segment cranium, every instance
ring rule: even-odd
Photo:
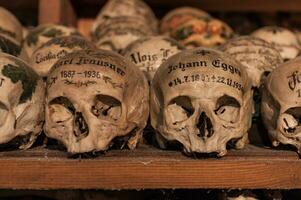
[[[10,12],[4,8],[2,7],[0,7],[0,35],[11,41],[15,44],[19,46],[21,45],[22,39],[22,26],[21,24],[15,16]]]
[[[33,53],[30,60],[30,65],[40,76],[45,77],[47,76],[53,64],[55,64],[57,60],[58,60],[63,57],[67,54],[78,50],[92,49],[96,49],[96,48],[93,44],[93,43],[86,41],[84,38],[76,36],[63,36],[61,37],[57,37],[50,40],[44,44]]]
[[[27,149],[34,143],[36,138],[40,133],[42,128],[44,115],[44,86],[43,81],[39,79],[38,75],[25,64],[24,62],[17,58],[0,52],[0,129],[1,135],[0,140],[0,144],[12,143],[17,144],[20,149]]]
[[[162,20],[160,28],[160,32],[163,33],[168,34],[168,35],[180,25],[192,19],[202,17],[210,16],[209,14],[202,10],[196,8],[190,7],[180,7],[175,9],[174,9],[166,14]]]
[[[151,81],[157,68],[168,58],[174,54],[179,52],[186,48],[173,39],[163,36],[156,36],[142,39],[132,43],[126,48],[124,52],[124,56],[129,58],[133,62],[143,71],[149,81]]]
[[[92,28],[92,32],[95,32],[96,28],[102,23],[108,19],[118,17],[134,17],[136,21],[140,21],[150,26],[153,32],[156,33],[158,32],[158,21],[150,7],[143,1],[139,0],[122,0],[124,1],[116,0],[109,0],[103,7],[99,13]]]
[[[278,50],[285,61],[295,58],[299,53],[301,48],[299,42],[298,44],[298,39],[296,35],[291,31],[287,29],[282,27],[268,26],[269,27],[264,27],[259,29],[252,33],[252,36],[254,36],[262,39],[274,45],[277,50]]]
[[[62,36],[75,35],[80,35],[75,28],[52,24],[43,24],[29,31],[29,32],[24,40],[23,47],[22,51],[26,51],[27,54],[30,58],[34,51],[45,43],[53,38]]]
[[[146,124],[148,116],[148,84],[141,71],[129,61],[117,54],[112,52],[100,50],[84,50],[71,53],[57,61],[49,74],[47,82],[46,109],[46,120],[44,128],[46,135],[59,141],[67,147],[68,152],[75,153],[81,153],[93,151],[103,151],[108,149],[116,141],[123,139],[121,148],[126,145],[131,149],[135,148],[142,135],[142,131]]]
[[[177,141],[182,144],[185,152],[190,153],[194,152],[199,153],[206,153],[217,152],[220,157],[227,153],[226,146],[229,141],[236,141],[236,148],[243,148],[247,140],[247,132],[251,125],[252,105],[252,96],[251,85],[246,72],[239,62],[237,62],[221,52],[215,50],[203,48],[199,48],[191,50],[185,50],[171,57],[159,67],[154,77],[151,88],[150,107],[151,105],[151,125],[168,141]],[[163,141],[158,141],[163,145],[160,146],[164,147]]]
[[[201,17],[189,20],[176,28],[171,34],[171,37],[179,41],[188,48],[192,48],[201,46],[208,47],[213,47],[218,46],[225,43],[226,41],[234,36],[233,30],[225,23],[217,19],[213,18],[209,16]]]
[[[110,18],[106,20],[102,23],[98,25],[93,34],[93,39],[96,43],[96,46],[101,49],[110,50],[117,52],[120,52],[125,49],[128,45],[136,40],[149,36],[151,36],[155,34],[146,23],[141,21],[137,21],[135,17],[113,17],[115,18]]]
[[[229,54],[238,61],[245,67],[250,79],[251,79],[253,87],[259,88],[261,81],[262,77],[266,72],[270,72],[278,66],[283,60],[279,52],[269,43],[261,39],[250,36],[241,36],[232,39],[225,44],[220,47],[219,49]]]
[[[300,124],[301,112],[301,86],[301,58],[298,57],[292,60],[282,64],[271,73],[268,77],[265,83],[261,106],[262,117],[264,124],[268,130],[268,133],[273,145],[273,146],[277,146],[281,143],[284,144],[288,144],[292,145],[296,147],[299,153],[301,152],[301,128]]]

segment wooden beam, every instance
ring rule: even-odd
[[[51,23],[71,26],[75,26],[76,24],[76,15],[74,10],[69,0],[50,0],[52,1],[46,0],[40,0],[39,3],[39,24]]]
[[[245,188],[254,189],[258,188],[275,189],[286,189],[301,188],[301,162],[295,152],[291,151],[283,151],[260,148],[249,145],[247,149],[239,151],[230,151],[226,157],[219,159],[214,158],[206,159],[194,159],[183,156],[180,152],[170,151],[164,151],[148,147],[141,148],[134,151],[111,151],[105,155],[92,159],[69,159],[64,152],[42,149],[40,148],[27,151],[22,151],[4,152],[0,153],[0,188],[25,189],[147,189],[170,188]]]

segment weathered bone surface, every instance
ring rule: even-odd
[[[126,48],[129,44],[137,40],[145,37],[154,35],[154,33],[146,23],[141,21],[137,21],[135,17],[115,17],[106,20],[97,27],[95,31],[93,36],[93,40],[95,41],[98,48],[106,50],[111,50],[116,52],[120,52]]]
[[[96,28],[102,23],[108,19],[118,17],[134,17],[136,21],[140,21],[150,26],[153,32],[156,33],[158,32],[158,21],[150,7],[143,1],[139,0],[122,0],[124,1],[116,0],[109,0],[103,7],[99,13],[92,28],[92,32],[95,32]]]
[[[225,44],[220,47],[219,49],[229,54],[238,61],[245,67],[250,79],[251,79],[253,87],[259,88],[261,81],[266,73],[270,72],[283,62],[283,60],[278,50],[274,46],[267,42],[261,39],[250,36],[241,36],[232,39]]]
[[[22,26],[21,24],[15,16],[10,12],[4,8],[2,7],[0,7],[0,35],[5,38],[8,39],[17,45],[20,46],[22,41]]]
[[[37,27],[29,31],[29,32],[24,40],[23,47],[22,51],[26,51],[27,55],[30,57],[36,49],[37,49],[45,43],[52,39],[53,38],[62,36],[75,35],[80,36],[80,35],[75,28],[52,24],[45,24]]]
[[[28,149],[34,142],[41,131],[44,117],[44,85],[43,81],[39,79],[38,75],[32,70],[21,60],[8,54],[0,53],[0,134],[0,144],[6,144],[14,139],[19,138],[20,149]]]
[[[278,147],[279,143],[285,144],[289,144],[295,146],[300,154],[301,146],[301,126],[300,122],[301,116],[301,69],[301,58],[298,57],[281,65],[272,72],[268,77],[265,83],[261,106],[262,118],[265,125],[268,130],[269,136],[273,145]]]
[[[208,16],[210,16],[209,14],[202,10],[196,8],[190,7],[180,7],[175,9],[174,9],[166,14],[163,18],[161,22],[160,31],[161,33],[169,35],[173,30],[177,29],[178,26],[194,18],[200,18]]]
[[[301,48],[297,37],[293,32],[288,29],[281,27],[272,26],[268,26],[259,29],[253,32],[252,35],[253,36],[260,38],[274,45],[275,47],[280,53],[284,60],[289,60],[294,58],[298,56],[299,53]]]
[[[114,139],[123,137],[125,143],[121,146],[127,146],[131,149],[135,148],[142,136],[142,131],[146,124],[149,111],[149,94],[147,81],[142,72],[128,60],[121,56],[112,52],[101,50],[84,50],[71,53],[60,59],[53,67],[48,77],[47,84],[46,109],[46,120],[44,128],[47,136],[55,139],[63,143],[67,148],[68,152],[75,153],[106,150],[111,146]]]
[[[63,57],[67,54],[78,50],[95,49],[96,49],[95,45],[81,37],[75,36],[65,36],[61,37],[53,38],[44,44],[33,53],[30,60],[30,65],[40,76],[45,77],[47,76],[51,68],[59,59]]]
[[[234,36],[233,30],[224,22],[209,16],[201,17],[189,20],[179,26],[171,32],[171,37],[179,41],[188,48],[193,48],[202,46],[205,47],[214,47],[223,44],[228,40]]]
[[[217,152],[220,157],[227,153],[226,144],[231,140],[237,141],[236,148],[243,148],[247,140],[248,130],[251,126],[252,106],[252,98],[251,83],[243,66],[222,52],[210,49],[201,48],[190,50],[185,50],[171,57],[159,67],[152,82],[150,103],[151,109],[151,124],[167,141],[178,141],[183,145],[184,151],[190,153],[192,152],[205,153]]]
[[[123,54],[127,57],[139,67],[141,71],[143,71],[148,80],[151,81],[157,68],[171,56],[186,48],[173,39],[163,36],[156,36],[154,37],[150,37],[139,40],[129,45],[125,50]]]

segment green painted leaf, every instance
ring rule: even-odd
[[[13,83],[18,83],[16,82],[21,81],[23,90],[23,92],[20,97],[19,103],[23,103],[30,99],[31,99],[32,95],[35,91],[38,79],[38,75],[21,61],[13,59],[10,60],[12,60],[17,64],[15,65],[10,64],[4,65],[4,66],[3,70],[2,68],[2,74],[7,77],[10,78]]]

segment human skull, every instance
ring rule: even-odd
[[[289,144],[295,146],[300,154],[301,146],[301,128],[300,124],[301,112],[301,73],[301,58],[299,57],[292,60],[282,64],[271,73],[268,77],[265,83],[261,106],[262,119],[268,131],[269,136],[272,142],[273,146],[278,146],[280,142],[281,144]]]
[[[75,28],[52,24],[45,24],[37,27],[29,31],[29,32],[24,40],[23,46],[22,50],[26,51],[28,56],[29,56],[30,58],[34,51],[45,43],[53,38],[62,36],[75,35],[80,36],[80,35]]]
[[[137,40],[145,37],[154,35],[155,34],[145,22],[137,21],[135,17],[116,17],[108,19],[98,26],[93,34],[93,39],[96,43],[96,46],[100,49],[109,50],[117,52],[121,52],[123,50],[131,43]]]
[[[185,47],[180,44],[175,40],[165,36],[157,36],[153,37],[149,37],[134,42],[127,47],[123,53],[125,57],[127,57],[140,68],[141,71],[143,71],[148,80],[151,81],[153,77],[155,72],[164,61],[168,58],[174,54],[179,52],[185,48]]]
[[[269,26],[258,29],[251,34],[251,35],[262,39],[274,45],[277,50],[278,50],[285,61],[292,59],[298,56],[299,53],[301,48],[299,42],[298,44],[298,39],[294,33],[286,28],[273,26]]]
[[[27,149],[34,143],[42,128],[44,116],[44,86],[43,81],[39,79],[38,75],[32,70],[25,63],[19,59],[10,55],[4,53],[0,53],[0,130],[1,134],[0,139],[0,144],[6,144],[12,142],[16,142],[16,143],[20,149]]]
[[[21,45],[22,39],[22,26],[21,24],[15,16],[10,12],[4,8],[2,7],[0,7],[0,35],[11,41],[15,44],[19,46]]]
[[[158,21],[150,7],[143,1],[139,0],[109,0],[103,7],[99,13],[92,27],[92,32],[95,32],[96,28],[102,23],[108,19],[118,17],[134,17],[136,21],[140,21],[143,23],[147,24],[151,28],[154,33],[158,33]]]
[[[199,153],[207,153],[216,152],[220,157],[227,153],[226,146],[229,141],[236,141],[236,148],[243,148],[247,140],[248,135],[247,132],[251,125],[252,107],[252,96],[251,85],[246,72],[239,62],[237,62],[221,52],[212,49],[200,48],[185,50],[171,57],[159,67],[154,77],[151,88],[150,106],[151,122],[152,126],[168,141],[178,141],[184,146],[184,152],[190,153],[194,152]]]
[[[188,48],[193,48],[202,46],[205,47],[214,47],[223,44],[228,40],[234,36],[233,30],[225,23],[217,19],[213,18],[209,16],[204,16],[206,17],[191,19],[184,23],[179,26],[171,33],[171,37],[175,39],[184,45]]]
[[[261,39],[250,36],[240,36],[230,40],[219,48],[220,50],[229,54],[235,59],[241,63],[245,68],[252,82],[252,86],[258,89],[261,83],[262,77],[266,72],[270,72],[283,62],[283,60],[280,54],[273,45]]]
[[[142,135],[142,131],[146,124],[148,117],[149,110],[148,85],[143,73],[128,60],[117,54],[112,52],[101,50],[83,50],[68,54],[56,62],[49,74],[47,81],[46,110],[46,120],[44,128],[46,135],[59,141],[67,147],[68,152],[75,153],[81,153],[93,151],[103,151],[108,149],[115,141],[123,139],[121,148],[126,145],[131,149],[135,148]]]
[[[63,36],[61,37],[57,37],[50,40],[37,49],[32,55],[30,61],[30,65],[40,76],[45,77],[49,74],[48,73],[53,65],[61,58],[67,54],[78,50],[92,49],[96,49],[95,45],[81,37],[75,36]]]
[[[170,34],[173,30],[177,29],[178,26],[192,19],[196,19],[195,18],[210,16],[209,14],[202,10],[196,8],[190,7],[180,7],[175,9],[174,9],[166,14],[161,21],[160,32],[164,34],[170,35]]]

